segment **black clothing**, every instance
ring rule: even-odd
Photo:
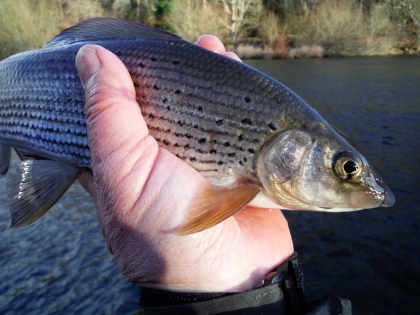
[[[143,288],[141,295],[141,304],[144,308],[137,314],[141,315],[156,314],[209,315],[213,314],[230,315],[242,314],[246,315],[250,314],[268,315],[272,314],[281,315],[351,315],[351,301],[336,297],[329,297],[308,306],[305,301],[303,286],[303,273],[298,263],[296,253],[266,276],[266,281],[262,287],[256,289],[238,293],[187,293],[171,292],[157,289]]]

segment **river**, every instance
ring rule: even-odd
[[[305,274],[306,293],[314,298],[330,293],[352,299],[354,314],[417,314],[419,306],[417,300],[420,295],[420,214],[420,69],[420,58],[388,57],[297,60],[269,60],[249,61],[250,64],[277,78],[293,89],[322,114],[334,126],[354,142],[370,162],[374,164],[396,195],[397,201],[393,208],[383,208],[350,213],[331,214],[308,212],[285,212]],[[73,185],[54,208],[37,223],[22,229],[8,229],[8,220],[6,178],[0,178],[0,314],[132,314],[138,307],[138,288],[124,279],[107,250],[100,231],[91,199],[78,184]],[[17,161],[15,157],[11,169],[12,173]]]

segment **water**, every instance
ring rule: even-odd
[[[282,61],[259,61],[252,64],[284,82],[320,111],[324,117],[355,143],[359,149],[379,170],[396,195],[397,201],[393,208],[384,208],[351,213],[327,214],[296,212],[286,212],[296,248],[299,253],[305,272],[307,293],[319,297],[330,292],[340,296],[348,297],[352,300],[355,314],[419,314],[420,277],[420,177],[420,58],[352,58],[340,59]]]
[[[295,244],[305,271],[306,292],[314,297],[331,293],[352,299],[355,314],[417,314],[420,277],[420,213],[417,206],[420,202],[420,58],[352,58],[338,59],[281,61],[255,61],[249,62],[284,82],[320,111],[324,117],[351,139],[380,172],[396,194],[397,202],[393,208],[371,210],[353,213],[333,214],[286,212]],[[0,280],[0,314],[130,314],[138,308],[138,288],[124,279],[107,250],[100,231],[91,199],[79,185],[74,185],[53,209],[34,225],[19,230],[8,230],[9,214],[4,206],[7,202],[6,179],[2,178],[0,182]]]

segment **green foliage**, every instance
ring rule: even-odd
[[[168,0],[156,0],[155,5],[156,6],[155,11],[155,16],[158,18],[160,18],[164,16],[168,11],[170,7],[170,1]]]

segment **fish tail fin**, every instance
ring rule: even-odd
[[[19,227],[28,225],[36,220],[48,211],[51,206],[59,199],[78,176],[78,169],[58,161],[46,160],[25,160],[20,163],[18,171],[12,175],[9,184],[9,193],[12,201],[10,205],[11,221],[11,227]]]

